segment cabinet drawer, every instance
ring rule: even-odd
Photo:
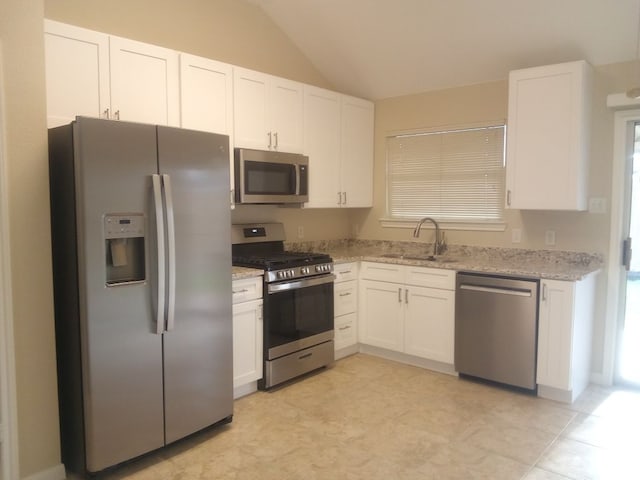
[[[401,265],[397,265],[384,263],[366,262],[362,262],[361,267],[360,278],[370,280],[375,280],[396,283],[404,283],[405,271],[405,267]]]
[[[455,290],[456,271],[451,270],[423,267],[407,267],[406,274],[406,284],[411,285],[448,290]]]
[[[334,285],[334,316],[336,317],[355,312],[357,308],[357,283],[354,279],[350,281],[339,283]]]
[[[335,344],[335,349],[338,350],[353,345],[357,343],[357,313],[351,313],[340,317],[335,320],[334,340]]]
[[[233,304],[261,298],[263,297],[262,291],[263,281],[262,277],[256,277],[254,278],[242,279],[233,281],[232,286],[232,299]]]
[[[334,273],[336,276],[336,283],[348,281],[357,279],[358,269],[357,263],[346,263],[342,264],[338,264],[334,265]]]

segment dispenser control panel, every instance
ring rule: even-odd
[[[105,239],[127,238],[144,237],[144,215],[140,213],[138,214],[108,214],[104,216],[104,223]]]

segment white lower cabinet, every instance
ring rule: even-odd
[[[572,403],[587,386],[590,379],[593,318],[593,301],[595,294],[596,274],[592,274],[579,281],[541,280],[539,309],[537,374],[538,392],[539,396]]]
[[[363,262],[361,271],[359,313],[359,339],[360,343],[447,364],[454,364],[454,336],[455,272],[449,270]]]
[[[263,324],[262,277],[261,277],[233,281],[233,363],[234,397],[236,398],[256,390],[257,386],[256,381],[263,377]]]
[[[357,277],[358,267],[357,263],[347,263],[334,265],[334,273],[336,277],[334,288],[334,346],[336,359],[341,358],[347,355],[357,352],[358,344],[357,330],[358,306],[358,284]]]

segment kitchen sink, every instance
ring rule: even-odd
[[[451,257],[436,256],[432,255],[406,254],[389,253],[380,255],[383,258],[393,258],[395,259],[406,260],[427,261],[441,263],[451,263],[456,261],[456,259]]]

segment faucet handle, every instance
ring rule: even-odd
[[[441,231],[440,239],[437,239],[437,253],[438,255],[442,254],[447,251],[447,246],[445,236],[445,232]]]

